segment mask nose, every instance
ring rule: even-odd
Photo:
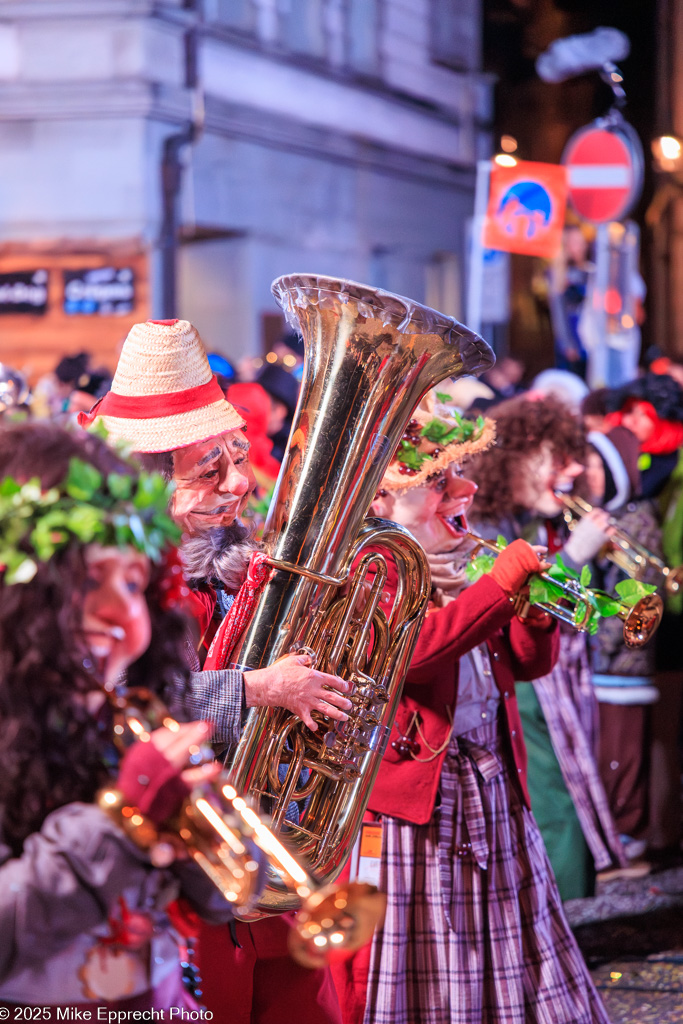
[[[476,483],[468,478],[448,475],[447,481],[446,494],[448,498],[455,499],[474,495],[478,489]]]
[[[238,497],[242,497],[249,490],[249,482],[247,474],[237,467],[231,464],[225,473],[223,477],[220,489],[222,492],[232,494]]]

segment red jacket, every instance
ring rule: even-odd
[[[448,710],[456,707],[459,658],[481,643],[486,642],[490,654],[494,677],[503,701],[505,728],[527,806],[529,802],[526,780],[526,752],[514,689],[514,679],[527,681],[547,674],[556,662],[559,651],[559,635],[556,621],[548,625],[524,625],[514,615],[513,607],[506,594],[490,576],[485,576],[444,607],[431,612],[424,622],[407,676],[395,725],[370,798],[369,810],[417,823],[427,824],[433,813],[445,750],[431,761],[418,761],[398,754],[391,746],[393,740],[408,733],[415,711],[419,712],[422,733],[432,749],[440,749],[452,728]],[[409,734],[422,748],[415,753],[418,758],[428,758],[430,753],[414,730]]]

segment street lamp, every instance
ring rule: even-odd
[[[654,139],[651,145],[653,155],[657,165],[657,169],[665,173],[673,173],[681,169],[683,165],[683,141],[674,135],[664,135]]]

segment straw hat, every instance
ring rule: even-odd
[[[174,450],[244,426],[244,419],[226,399],[209,365],[207,356],[197,330],[186,320],[159,320],[133,325],[123,346],[111,389],[88,414],[82,414],[78,421],[85,427],[99,418],[112,439],[126,441],[135,452],[152,453]]]
[[[396,492],[423,485],[429,477],[444,470],[453,462],[459,462],[490,447],[495,441],[495,424],[493,420],[479,416],[476,421],[463,419],[454,404],[451,395],[439,386],[428,393],[417,408],[398,449],[382,481],[381,488]]]

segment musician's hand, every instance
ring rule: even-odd
[[[340,678],[311,668],[311,658],[305,653],[285,656],[266,668],[251,671],[244,674],[244,684],[247,707],[264,706],[283,707],[293,712],[314,732],[318,727],[310,713],[315,710],[339,721],[346,721],[353,703],[342,695],[351,691],[351,684]]]
[[[160,728],[151,733],[151,742],[156,748],[179,773],[183,781],[190,787],[200,782],[214,777],[221,772],[221,765],[212,759],[208,760],[211,755],[211,749],[208,745],[213,727],[210,722],[199,721],[179,725],[177,729]],[[199,758],[203,754],[207,762],[196,767],[186,767],[191,759]]]
[[[574,564],[580,566],[594,558],[608,541],[613,529],[610,525],[610,516],[604,509],[595,508],[577,523],[564,547],[565,552]]]
[[[214,778],[220,770],[220,765],[212,761],[203,766],[189,767],[192,759],[200,755],[202,744],[208,741],[212,726],[205,722],[195,722],[180,725],[176,728],[161,728],[154,731],[147,742],[139,741],[127,750],[119,768],[118,784],[126,799],[136,806],[156,824],[162,824],[176,815],[193,785],[200,781]]]
[[[539,546],[533,547],[523,540],[517,539],[501,551],[496,558],[490,575],[508,595],[516,595],[526,584],[530,576],[541,571],[545,563],[541,563],[540,559],[546,548]]]

